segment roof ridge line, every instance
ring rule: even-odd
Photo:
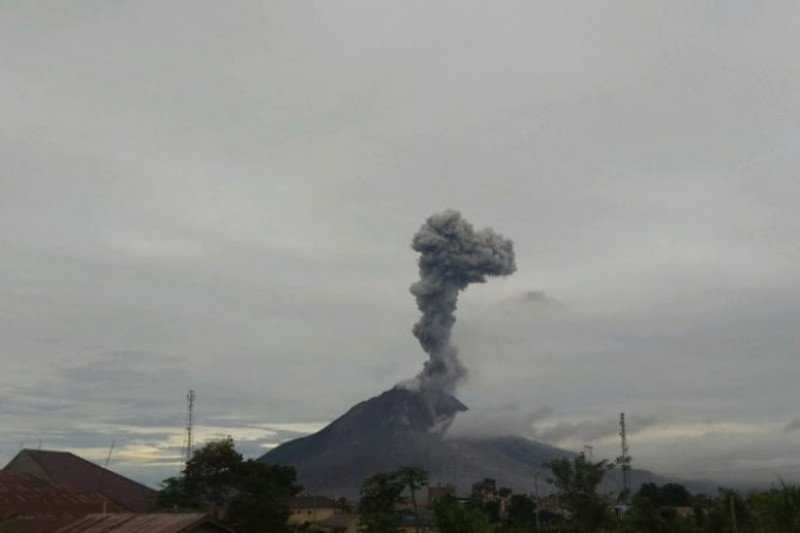
[[[102,466],[94,462],[84,458],[70,451],[44,450],[28,450],[43,453],[56,453],[69,455],[77,459],[82,462],[90,465],[105,472],[111,473],[112,474],[127,481],[135,484],[151,491],[155,491],[155,490],[137,481],[122,475],[108,468]],[[39,464],[44,468],[44,465]]]

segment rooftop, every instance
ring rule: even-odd
[[[137,512],[146,512],[153,507],[157,493],[148,487],[68,452],[24,449],[20,451],[4,468],[4,472],[29,474],[62,488],[92,493],[99,493],[121,506],[126,510]]]
[[[21,516],[70,516],[77,517],[92,513],[121,510],[121,508],[99,493],[83,491],[62,487],[30,474],[0,471],[0,520]]]
[[[90,515],[59,529],[55,533],[189,533],[203,525],[203,531],[217,531],[221,533],[231,533],[233,531],[214,522],[205,515],[197,513],[160,513],[156,514],[101,514]]]

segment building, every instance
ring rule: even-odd
[[[233,533],[233,530],[223,526],[212,520],[206,515],[198,513],[156,513],[152,514],[99,514],[89,515],[57,530],[53,533],[197,533]]]
[[[289,500],[289,513],[288,523],[291,525],[296,525],[317,524],[330,519],[335,516],[345,514],[344,511],[336,501],[330,498],[315,496],[299,496]]]
[[[403,511],[400,515],[400,524],[399,531],[402,533],[427,533],[435,531],[434,516],[431,510],[425,509],[421,509],[416,513],[409,511]]]
[[[28,474],[5,472],[0,470],[0,522],[17,517],[49,516],[54,517],[70,517],[75,518],[93,513],[122,511],[121,507],[100,494],[95,492],[86,492],[57,486],[47,481]]]
[[[451,485],[436,485],[427,487],[427,498],[424,507],[431,508],[437,499],[449,496],[454,497],[456,493],[455,488]]]
[[[2,471],[8,473],[27,474],[48,482],[52,485],[66,489],[88,493],[100,494],[123,510],[136,513],[143,513],[152,510],[156,502],[157,492],[152,489],[68,452],[36,450],[25,449],[19,452]],[[103,512],[100,508],[94,512]]]
[[[358,515],[351,513],[344,513],[335,515],[314,525],[314,530],[326,533],[358,533],[360,524]]]

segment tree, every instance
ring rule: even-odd
[[[781,480],[781,487],[752,495],[749,502],[757,519],[763,530],[775,533],[786,533],[800,531],[800,487],[786,484]]]
[[[403,486],[409,490],[414,514],[417,525],[419,522],[419,516],[418,507],[416,499],[416,491],[420,489],[428,484],[428,476],[426,471],[420,468],[408,466],[409,467],[403,467],[396,471],[395,477]]]
[[[728,533],[735,532],[742,533],[749,532],[753,525],[753,518],[745,501],[735,491],[727,489],[719,488],[719,496],[708,511],[707,521],[705,525],[705,531],[709,533]]]
[[[170,508],[227,510],[221,520],[234,527],[237,533],[260,533],[265,530],[278,533],[287,532],[288,504],[289,498],[299,493],[301,488],[296,482],[296,473],[293,467],[266,464],[253,460],[245,460],[236,450],[231,437],[210,442],[195,452],[180,476],[167,479],[163,483],[159,498],[159,506]]]
[[[572,460],[565,458],[554,459],[544,465],[551,470],[552,477],[547,481],[558,490],[561,503],[569,513],[571,522],[582,532],[591,532],[596,531],[609,521],[609,510],[607,504],[597,491],[607,471],[614,467],[605,460],[596,463],[588,460],[584,454],[580,454]]]
[[[220,506],[228,500],[234,491],[238,477],[238,471],[243,461],[242,455],[236,452],[233,438],[229,436],[223,439],[209,442],[201,448],[195,451],[184,470],[184,482],[189,493],[198,497],[204,502]]]
[[[653,482],[643,484],[637,494],[639,497],[648,499],[651,503],[657,507],[676,507],[689,506],[691,503],[691,495],[687,489],[682,485],[675,483],[667,483],[660,487]]]
[[[508,511],[508,522],[513,525],[528,526],[530,527],[536,525],[536,513],[537,507],[535,501],[529,496],[522,494],[515,494],[511,496]]]
[[[157,504],[159,508],[177,510],[197,510],[202,509],[206,506],[197,495],[189,493],[185,480],[182,475],[181,477],[170,477],[161,482],[161,489],[158,494]]]
[[[226,521],[239,533],[260,533],[264,531],[277,532],[287,531],[287,522],[289,515],[288,501],[302,490],[296,483],[296,473],[293,467],[278,465],[270,465],[253,460],[247,460],[242,463],[237,471],[236,493],[230,501]]]
[[[450,495],[448,495],[436,500],[434,504],[434,517],[436,525],[441,533],[488,533],[492,530],[488,519],[479,506],[473,505],[462,505],[457,499]]]
[[[400,515],[397,510],[397,506],[402,500],[402,496],[405,486],[398,478],[397,473],[378,473],[366,479],[362,484],[359,508],[361,523],[361,530],[365,533],[394,533],[399,530],[400,522]]]

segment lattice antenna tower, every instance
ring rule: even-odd
[[[186,462],[191,461],[193,450],[193,414],[195,398],[195,390],[189,390],[186,397],[187,412],[186,415],[186,441],[185,458]]]
[[[626,499],[630,491],[630,485],[629,474],[631,462],[631,458],[629,454],[629,449],[627,441],[627,435],[625,413],[620,413],[619,432],[621,443],[621,456],[617,458],[618,465],[620,464],[622,472],[623,494]]]

